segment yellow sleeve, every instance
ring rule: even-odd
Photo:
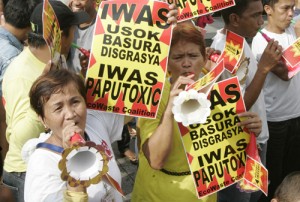
[[[169,81],[166,80],[165,82],[163,91],[159,105],[158,112],[157,110],[157,115],[155,119],[144,118],[140,118],[138,121],[138,125],[140,129],[140,145],[142,146],[147,139],[149,138],[159,125],[161,121],[163,115],[167,106],[170,92],[170,85]]]
[[[11,115],[11,117],[7,117],[11,136],[7,138],[10,144],[15,144],[18,148],[22,148],[23,146],[29,139],[39,137],[40,133],[44,131],[44,128],[42,124],[39,120],[37,114],[33,110],[30,105],[29,91],[33,82],[25,80],[14,81],[12,80],[7,88],[5,96],[6,104],[5,109],[8,111],[7,116]]]

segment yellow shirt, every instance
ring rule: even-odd
[[[216,202],[216,193],[201,200],[198,200],[195,186],[192,175],[178,176],[164,174],[162,171],[152,169],[142,151],[140,151],[139,158],[139,166],[135,182],[131,201],[135,202],[146,201],[153,202],[153,201],[157,202],[161,201],[163,202],[176,201],[181,202],[186,201],[190,202],[194,201],[201,202]],[[182,143],[179,130],[176,122],[174,120],[173,126],[174,135],[172,149],[167,161],[164,166],[164,169],[175,172],[184,172],[189,171],[189,168],[186,156]],[[163,93],[156,119],[150,119],[140,118],[139,123],[140,128],[141,146],[149,138],[158,126],[167,105],[170,91],[170,83],[166,80],[164,87]]]
[[[4,75],[3,84],[3,97],[5,101],[6,119],[7,126],[6,137],[9,144],[9,149],[5,158],[4,165],[4,170],[8,172],[26,172],[26,166],[21,156],[21,149],[27,140],[38,137],[40,133],[44,131],[44,127],[40,122],[35,112],[30,108],[29,92],[33,83],[42,73],[46,64],[45,64],[40,61],[30,52],[28,48],[25,48],[11,63],[8,67]]]

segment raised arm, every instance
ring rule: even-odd
[[[173,103],[174,98],[182,91],[181,86],[184,85],[193,83],[192,79],[193,75],[186,77],[179,77],[178,79],[171,88],[171,93],[170,91],[169,99],[164,112],[162,115],[158,126],[152,134],[144,143],[142,146],[142,150],[150,165],[154,169],[159,169],[163,168],[164,164],[168,158],[169,155],[172,148],[173,138],[173,127],[174,119],[172,111]]]
[[[257,65],[257,70],[250,84],[246,89],[244,97],[245,105],[247,110],[249,110],[255,102],[257,99],[262,89],[267,75],[278,63],[282,55],[282,48],[278,43],[278,42],[272,39],[268,44],[265,49],[262,55],[260,60]]]

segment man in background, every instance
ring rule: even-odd
[[[41,0],[22,0],[24,1],[16,0],[9,0],[4,8],[4,15],[6,22],[0,28],[0,95],[2,98],[2,84],[3,76],[8,66],[15,57],[20,54],[23,49],[25,40],[27,40],[27,33],[31,30],[30,21],[30,16],[34,8]],[[8,149],[8,144],[5,137],[6,124],[5,119],[5,112],[2,101],[0,103],[0,138],[1,154],[2,158],[4,158]],[[4,7],[6,2],[2,1]],[[2,167],[1,165],[1,171]],[[1,172],[2,177],[2,171]]]

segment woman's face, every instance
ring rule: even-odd
[[[175,82],[178,78],[180,76],[187,76],[191,74],[194,74],[194,80],[198,79],[202,69],[206,63],[206,59],[205,56],[202,56],[199,46],[199,45],[195,44],[195,43],[183,41],[179,41],[177,44],[173,45],[170,51],[168,66],[168,69],[171,73],[172,82]]]
[[[52,130],[53,134],[57,136],[62,140],[62,131],[67,125],[74,124],[76,125],[84,131],[86,122],[86,113],[87,113],[85,100],[84,99],[79,92],[75,87],[74,83],[71,82],[61,89],[58,93],[51,95],[50,99],[44,104],[44,116],[43,120],[46,126]]]

